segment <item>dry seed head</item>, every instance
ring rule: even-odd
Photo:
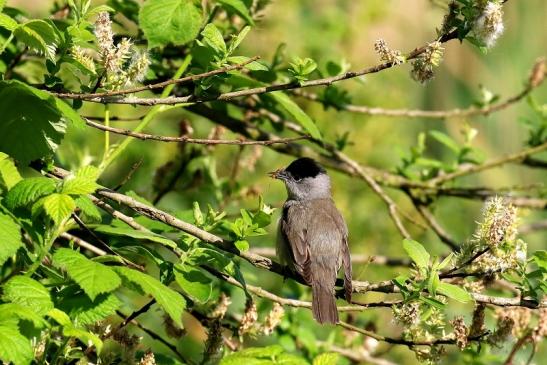
[[[375,51],[379,54],[381,61],[391,63],[397,65],[405,62],[405,58],[402,55],[400,51],[396,50],[392,50],[388,47],[386,42],[382,39],[375,40],[374,47]]]
[[[220,319],[224,318],[228,308],[231,303],[231,300],[223,291],[220,295],[219,301],[216,308],[215,308],[211,314],[212,317]]]
[[[145,354],[141,359],[139,363],[139,365],[155,365],[156,363],[154,355],[151,351],[149,351],[145,353]]]
[[[543,308],[539,310],[539,314],[538,323],[532,334],[532,338],[535,343],[539,343],[539,341],[541,341],[543,337],[547,337],[547,308]]]
[[[73,58],[88,70],[92,72],[93,73],[95,73],[96,69],[95,68],[95,64],[92,58],[87,54],[86,54],[85,50],[80,47],[76,45],[75,45],[70,49],[70,53],[72,57]]]
[[[467,346],[468,340],[467,335],[468,337],[468,330],[463,319],[463,317],[459,316],[460,317],[456,317],[454,320],[450,321],[454,328],[454,334],[456,341],[456,345],[462,350]]]
[[[547,72],[547,64],[546,60],[543,56],[542,58],[537,59],[532,70],[529,77],[529,83],[530,87],[535,88],[541,85],[545,78],[545,76]]]
[[[270,312],[267,316],[264,322],[262,330],[264,334],[268,335],[272,333],[281,321],[284,315],[284,311],[283,306],[276,302],[274,302],[272,310]]]
[[[509,336],[512,332],[514,324],[514,320],[509,317],[503,316],[498,318],[497,327],[494,333],[488,337],[488,341],[491,345],[499,347],[502,343],[506,341]]]
[[[241,320],[240,325],[238,331],[239,335],[241,336],[249,332],[254,326],[258,319],[258,315],[256,305],[253,300],[247,300],[245,312]]]
[[[100,12],[95,22],[95,35],[97,39],[98,45],[100,52],[104,55],[111,51],[114,47],[112,25],[109,14],[108,12]]]
[[[411,302],[398,305],[394,305],[392,308],[394,320],[398,323],[406,327],[412,327],[418,325],[420,321],[420,306],[418,302]]]
[[[500,37],[504,30],[502,4],[497,1],[488,1],[484,7],[480,16],[476,20],[473,29],[475,36],[485,44],[488,49],[494,46],[498,38]]]
[[[413,61],[412,66],[411,75],[413,79],[421,83],[424,83],[431,80],[434,76],[434,68],[439,66],[442,60],[443,54],[444,49],[439,41],[436,41],[429,44],[423,53],[421,54]]]

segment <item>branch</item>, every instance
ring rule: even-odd
[[[195,75],[188,76],[177,79],[171,79],[158,83],[132,88],[128,89],[96,93],[51,93],[60,98],[83,100],[112,97],[115,96],[136,93],[149,90],[160,89],[170,85],[187,83],[196,81],[205,78],[235,70],[243,69],[247,65],[259,59],[259,56],[255,56],[242,63],[223,67],[218,69]]]
[[[456,171],[439,176],[430,180],[429,183],[432,186],[440,185],[448,181],[456,179],[456,178],[494,168],[508,163],[522,161],[527,157],[547,150],[547,142],[540,144],[540,145],[498,158],[479,165],[463,165]]]
[[[439,110],[441,111],[399,109],[389,109],[357,105],[347,104],[335,106],[336,109],[351,112],[377,116],[392,117],[419,118],[448,119],[456,117],[463,118],[480,115],[488,115],[502,110],[522,100],[536,88],[542,84],[544,78],[540,78],[537,82],[528,82],[525,88],[515,95],[508,98],[504,101],[482,107],[471,106],[465,109]],[[309,100],[324,103],[319,95],[312,93],[308,93],[301,90],[294,90],[294,94]],[[541,67],[545,63],[545,59],[538,59],[533,66],[531,74],[534,74],[534,70]],[[539,167],[545,167],[545,162],[540,161]]]
[[[143,140],[153,140],[165,142],[185,143],[209,145],[217,145],[221,144],[226,145],[264,145],[266,146],[274,144],[286,144],[292,142],[309,139],[309,136],[302,136],[290,138],[284,138],[269,140],[258,141],[238,140],[199,139],[186,137],[186,136],[179,137],[161,136],[136,132],[126,129],[121,129],[103,125],[86,119],[86,124],[94,128],[118,134],[132,137]]]
[[[411,260],[404,258],[393,258],[385,256],[379,255],[351,254],[351,260],[353,264],[371,264],[391,266],[403,266],[407,267],[412,265]],[[265,247],[257,247],[255,248],[251,248],[250,252],[255,254],[264,256],[272,258],[276,256],[275,248]]]
[[[240,257],[244,259],[257,268],[265,269],[275,273],[283,277],[289,277],[306,286],[301,277],[293,274],[280,264],[268,258],[249,252],[242,252],[236,249],[232,243],[173,216],[154,207],[151,207],[125,195],[105,189],[99,189],[96,194],[106,197],[126,206],[140,214],[155,220],[161,221],[169,225],[185,232],[199,239],[204,242],[212,244],[225,251]],[[485,303],[501,306],[521,306],[531,308],[540,308],[547,307],[547,300],[539,304],[529,300],[518,298],[507,298],[493,297],[481,294],[471,293],[475,301]],[[371,283],[363,281],[353,281],[352,285],[355,293],[365,293],[369,291],[376,291],[386,293],[399,293],[398,288],[389,280],[376,283]],[[61,178],[67,176],[68,172],[57,167],[52,168],[52,174]],[[343,287],[343,281],[338,278],[337,285]]]
[[[458,250],[459,246],[455,241],[444,229],[438,222],[435,217],[427,207],[427,206],[420,202],[412,196],[410,196],[412,201],[414,205],[431,228],[436,234],[442,242],[449,246],[453,251]]]
[[[157,98],[140,98],[134,97],[118,98],[110,96],[105,96],[85,97],[86,101],[98,103],[124,104],[149,106],[156,105],[172,105],[190,103],[201,103],[209,101],[226,101],[246,96],[263,94],[276,91],[297,89],[318,86],[330,85],[337,82],[379,72],[397,65],[391,62],[385,62],[374,66],[357,71],[349,71],[336,76],[300,82],[294,81],[285,83],[259,87],[223,93],[216,96],[201,97],[194,95],[190,95],[179,97]],[[415,49],[406,55],[406,60],[410,60],[417,57],[427,50],[428,44]],[[453,31],[440,37],[438,40],[442,43],[457,38],[457,31]],[[76,95],[83,95],[81,94],[57,94],[56,96],[63,98],[72,98]]]

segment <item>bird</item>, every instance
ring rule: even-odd
[[[340,321],[336,304],[335,285],[339,270],[343,265],[344,271],[344,291],[346,300],[351,303],[352,285],[352,271],[348,240],[348,231],[344,218],[337,208],[331,194],[331,181],[325,169],[317,162],[311,158],[303,157],[295,160],[286,167],[269,173],[270,177],[281,180],[285,185],[288,197],[283,206],[277,234],[276,253],[280,263],[301,276],[304,282],[312,288],[312,313],[316,321],[321,324],[335,324]]]

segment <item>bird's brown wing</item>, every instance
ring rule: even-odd
[[[308,243],[306,238],[307,234],[307,222],[305,213],[306,209],[302,204],[286,204],[283,209],[283,212],[281,224],[281,231],[284,236],[285,240],[288,244],[290,253],[295,270],[302,276],[306,283],[311,284],[310,257],[310,252]]]

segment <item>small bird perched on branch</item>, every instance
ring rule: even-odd
[[[336,207],[331,195],[331,188],[330,179],[325,169],[312,159],[308,158],[301,158],[294,161],[286,168],[269,173],[270,176],[283,181],[287,189],[288,197],[283,206],[282,216],[279,223],[277,245],[277,255],[282,265],[286,265],[301,276],[307,284],[311,286],[313,295],[312,304],[313,316],[320,323],[337,323],[339,320],[334,289],[338,272],[343,263],[344,269],[344,287],[346,300],[351,302],[352,284],[352,270],[349,249],[347,240],[348,232],[344,219]]]

